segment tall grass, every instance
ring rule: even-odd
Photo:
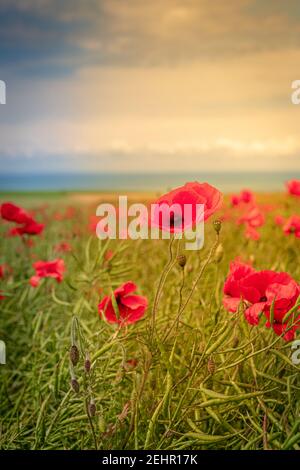
[[[0,336],[7,344],[7,365],[0,365],[0,445],[2,449],[300,449],[300,368],[291,362],[291,345],[263,326],[252,327],[244,320],[242,306],[237,314],[229,314],[222,306],[222,289],[230,261],[237,256],[253,260],[255,268],[288,271],[296,280],[300,281],[299,240],[284,235],[279,227],[275,227],[271,213],[258,242],[245,240],[242,229],[232,221],[224,222],[219,237],[210,221],[207,225],[204,250],[184,253],[177,241],[118,241],[101,242],[86,230],[86,213],[82,207],[78,207],[75,221],[53,221],[51,205],[47,212],[48,221],[45,236],[35,240],[35,247],[27,248],[19,238],[2,237],[1,261],[13,267],[13,276],[0,286],[7,296],[0,304]],[[136,282],[140,292],[148,297],[150,306],[143,320],[121,329],[100,319],[97,308],[100,299],[127,279]],[[40,259],[55,259],[54,244],[66,239],[72,244],[73,252],[64,254],[67,272],[61,285],[50,279],[45,280],[34,290],[27,281],[32,274],[33,253]],[[277,208],[285,215],[299,211],[299,204],[282,197],[276,199]],[[70,348],[75,344],[80,357],[70,367]],[[115,254],[109,262],[104,259],[108,248]],[[179,254],[187,257],[185,267],[181,266]]]

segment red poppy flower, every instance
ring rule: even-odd
[[[0,279],[4,278],[6,269],[6,266],[4,265],[0,265]]]
[[[246,226],[245,234],[246,238],[251,239],[256,241],[260,239],[261,235],[260,234],[256,229],[251,227],[252,226]]]
[[[5,220],[17,223],[18,224],[24,224],[32,220],[32,217],[23,209],[10,202],[6,202],[8,203],[3,203],[1,206],[1,217]]]
[[[254,201],[254,194],[249,190],[245,190],[241,191],[241,201],[247,204],[248,204]]]
[[[236,312],[242,296],[241,283],[245,277],[255,272],[254,268],[250,265],[239,261],[240,260],[235,260],[230,263],[230,272],[225,282],[223,291],[224,293],[223,302],[224,306],[228,311],[232,312]]]
[[[224,286],[224,294],[223,303],[225,308],[232,312],[236,311],[241,299],[246,304],[245,316],[248,322],[252,325],[257,325],[262,314],[267,318],[266,327],[272,327],[276,334],[284,334],[285,340],[290,340],[294,335],[295,330],[300,326],[300,312],[297,313],[299,324],[292,327],[290,331],[288,325],[282,322],[286,314],[295,304],[300,294],[300,287],[297,283],[289,274],[282,272],[278,273],[270,270],[260,271],[255,271],[248,274],[243,267],[237,266],[238,276],[232,268]],[[270,321],[270,312],[274,301],[274,317],[271,325]],[[237,282],[235,277],[238,277]]]
[[[286,183],[289,194],[296,196],[300,196],[300,180],[291,180]]]
[[[68,252],[72,251],[72,249],[71,245],[67,242],[62,242],[54,246],[54,251],[57,252]]]
[[[240,202],[240,196],[238,195],[232,195],[231,198],[231,205],[234,206],[238,206]]]
[[[1,266],[0,264],[0,279],[2,279],[7,276],[7,275],[12,273],[13,271],[12,267],[10,267],[10,266],[6,264],[2,264]]]
[[[30,220],[30,221],[23,225],[19,227],[15,227],[10,230],[9,233],[10,236],[21,235],[27,234],[30,235],[36,235],[40,234],[43,230],[44,228],[44,224],[40,224],[34,221],[35,220]]]
[[[39,283],[40,279],[46,277],[50,277],[55,278],[57,282],[61,282],[63,279],[63,274],[65,270],[65,265],[63,259],[56,259],[52,261],[38,261],[33,264],[36,274],[30,278],[30,284],[35,288]]]
[[[142,318],[148,305],[148,301],[146,297],[131,294],[138,288],[132,281],[130,281],[123,284],[113,292],[118,308],[119,312],[115,312],[111,296],[104,297],[98,306],[99,314],[103,313],[106,319],[110,323],[116,323],[123,326],[125,325],[134,323]]]
[[[288,219],[283,227],[283,230],[286,235],[293,234],[296,236],[294,237],[300,238],[300,216],[294,215]]]
[[[238,219],[238,223],[241,224],[243,223],[252,228],[256,228],[260,227],[265,223],[265,219],[264,215],[257,206],[253,206],[251,209],[244,214]]]
[[[238,206],[242,203],[247,204],[254,202],[254,194],[249,190],[242,190],[240,194],[236,195],[236,194],[231,196],[231,202],[232,206]]]
[[[30,214],[23,209],[11,203],[4,203],[1,207],[1,215],[3,219],[12,222],[19,224],[21,226],[12,228],[9,232],[9,236],[22,235],[26,234],[31,235],[35,235],[40,234],[43,230],[45,225],[37,223]]]
[[[156,201],[154,210],[151,218],[151,222],[154,226],[158,226],[160,229],[168,231],[172,233],[177,232],[181,232],[186,228],[188,228],[204,219],[206,220],[221,207],[222,201],[222,194],[215,188],[207,183],[190,182],[181,187],[177,188],[162,196]],[[204,214],[197,214],[197,204],[204,204]],[[191,209],[190,213],[184,210],[185,205],[189,205]],[[169,216],[170,206],[174,206],[174,209]]]
[[[274,217],[274,221],[276,225],[281,226],[285,224],[285,220],[283,216],[281,215],[277,215]]]

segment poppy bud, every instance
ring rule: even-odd
[[[184,267],[186,264],[186,256],[183,254],[181,254],[177,256],[177,261],[180,267],[184,268]]]
[[[90,358],[88,352],[86,355],[84,366],[86,372],[89,373],[91,368],[91,363]]]
[[[215,371],[215,363],[212,358],[209,358],[207,365],[208,370],[211,375],[213,375]]]
[[[106,431],[106,425],[105,420],[103,416],[104,415],[100,415],[98,423],[99,429],[100,432],[103,433]]]
[[[72,378],[71,381],[71,386],[73,390],[75,393],[79,393],[80,387],[78,382],[76,378]]]
[[[217,220],[214,221],[213,224],[215,232],[218,234],[220,233],[221,227],[222,226],[221,221],[217,219]]]
[[[70,349],[70,359],[74,367],[78,363],[79,359],[79,351],[76,345],[74,344],[73,344]]]
[[[232,343],[233,348],[236,348],[238,346],[239,342],[239,339],[236,335],[233,339],[233,345]]]
[[[92,400],[91,400],[88,406],[88,408],[89,416],[94,417],[96,413],[96,406],[94,401]]]

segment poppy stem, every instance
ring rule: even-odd
[[[206,260],[202,266],[198,275],[195,280],[193,284],[190,292],[187,298],[179,312],[178,315],[179,319],[189,302],[195,290],[197,285],[203,274],[206,268],[210,262],[212,258],[219,243],[219,234],[216,235],[216,240],[212,247]]]
[[[165,335],[163,339],[163,342],[165,342],[168,337],[175,326],[176,324],[176,329],[178,329],[179,322],[181,313],[181,309],[183,297],[182,295],[185,281],[184,267],[182,270],[182,277],[181,284],[179,292],[179,303],[178,308],[177,315],[169,330]]]
[[[173,255],[172,248],[175,237],[174,238],[174,234],[170,240],[169,249],[169,259],[161,274],[158,285],[153,304],[152,313],[151,335],[152,340],[153,336],[155,328],[155,323],[156,315],[163,288],[168,275],[175,263],[173,260]]]

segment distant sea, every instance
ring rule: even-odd
[[[111,191],[143,191],[162,191],[182,185],[186,182],[191,181],[208,182],[224,192],[231,192],[238,191],[243,188],[247,188],[262,192],[283,191],[284,187],[286,181],[293,178],[300,179],[300,172],[285,172],[281,173],[277,172],[234,172],[230,173],[212,172],[204,172],[202,173],[151,173],[139,174],[128,173],[124,174],[108,173],[76,173],[22,174],[0,174],[0,191]]]

